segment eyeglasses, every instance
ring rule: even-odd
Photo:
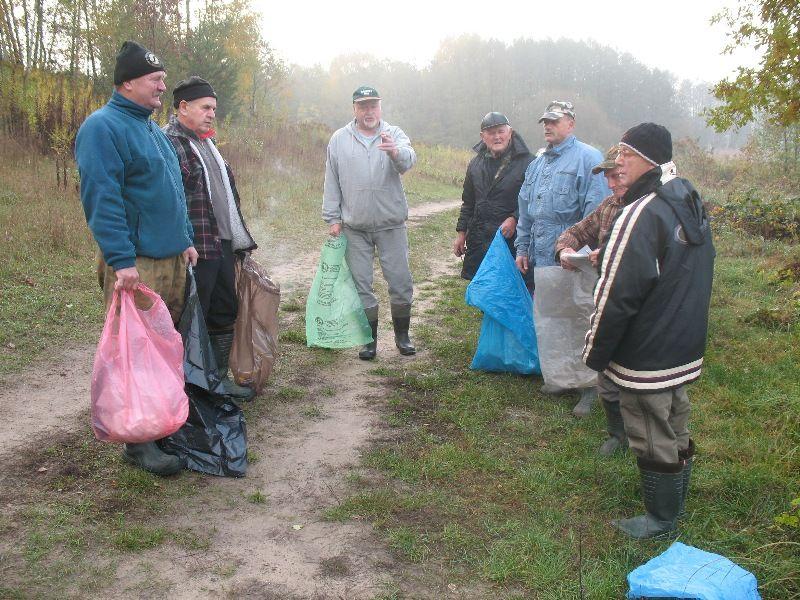
[[[622,159],[626,159],[638,155],[634,151],[628,148],[623,146],[624,147],[620,147],[617,157]]]

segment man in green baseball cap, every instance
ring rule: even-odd
[[[360,86],[352,94],[354,119],[333,134],[328,145],[322,214],[332,236],[345,235],[347,240],[346,259],[372,330],[373,340],[360,350],[359,359],[374,360],[377,351],[378,301],[373,289],[373,264],[376,250],[388,287],[396,347],[402,355],[414,355],[416,350],[409,337],[413,285],[408,259],[408,241],[406,224],[408,205],[400,177],[416,163],[416,156],[408,137],[401,129],[382,120],[381,96],[373,86]]]

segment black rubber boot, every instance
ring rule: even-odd
[[[623,451],[627,448],[628,444],[621,412],[619,402],[611,402],[602,397],[600,397],[606,417],[607,425],[607,429],[609,436],[599,449],[598,454],[602,456],[610,456],[619,450]]]
[[[396,345],[401,355],[407,356],[416,354],[415,347],[409,337],[410,317],[393,317],[393,325]]]
[[[371,360],[375,358],[377,353],[377,341],[378,321],[377,318],[374,320],[369,320],[370,328],[371,326],[373,340],[363,346],[358,355],[359,359],[364,360]]]
[[[638,463],[641,479],[642,495],[646,511],[644,515],[637,516],[632,518],[612,521],[612,525],[628,535],[637,539],[650,538],[667,534],[677,529],[677,519],[683,497],[683,482],[682,463],[660,463],[639,458]]]
[[[573,415],[578,418],[583,418],[589,415],[593,404],[598,396],[596,387],[582,389],[579,401],[572,410]]]
[[[230,354],[235,333],[231,332],[209,334],[211,345],[217,362],[218,372],[224,388],[225,394],[239,400],[251,400],[255,395],[254,389],[247,387],[238,385],[228,377]]]
[[[157,475],[166,476],[176,474],[187,466],[184,458],[162,452],[158,447],[155,442],[147,442],[145,443],[128,443],[124,445],[123,452],[123,459],[127,462]]]
[[[692,439],[689,440],[689,445],[686,450],[679,451],[679,459],[683,462],[682,479],[682,496],[679,508],[678,518],[680,519],[685,516],[685,503],[688,492],[693,464],[693,457],[695,453],[695,445]]]

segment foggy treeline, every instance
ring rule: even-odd
[[[701,111],[714,102],[707,85],[678,80],[665,63],[663,70],[647,67],[631,56],[593,42],[580,42],[562,39],[539,41],[522,39],[510,44],[467,35],[444,41],[428,67],[420,69],[405,63],[379,59],[364,53],[336,58],[327,70],[320,67],[291,69],[286,100],[290,117],[300,120],[316,120],[336,128],[353,116],[349,96],[358,85],[374,85],[382,95],[385,120],[401,126],[413,138],[428,142],[464,146],[476,143],[480,120],[487,111],[503,111],[533,149],[541,145],[541,127],[537,122],[548,102],[558,99],[574,101],[577,114],[576,134],[585,141],[602,148],[616,142],[627,127],[646,120],[666,124],[675,138],[690,137],[704,147],[722,150],[743,146],[747,139],[747,130],[720,134],[707,127]]]
[[[197,74],[211,81],[219,95],[218,118],[245,125],[270,125],[278,121],[313,121],[337,128],[352,117],[351,92],[362,83],[375,86],[384,97],[384,118],[403,127],[414,140],[465,147],[476,143],[481,116],[492,110],[505,113],[534,150],[541,145],[541,127],[536,123],[547,103],[554,99],[574,101],[577,113],[577,134],[583,140],[602,149],[615,142],[627,127],[647,119],[666,124],[677,138],[689,137],[704,149],[729,150],[746,144],[749,129],[719,135],[706,126],[703,110],[714,102],[707,85],[677,80],[666,63],[660,70],[641,65],[635,57],[592,42],[518,40],[510,45],[469,34],[443,42],[427,68],[361,54],[336,58],[328,69],[288,67],[275,55],[260,32],[258,15],[245,0],[0,0],[0,129],[8,135],[35,142],[43,149],[68,157],[77,128],[87,115],[107,100],[111,92],[115,55],[124,39],[135,39],[155,52],[166,64],[168,89],[185,76]],[[156,117],[162,120],[170,105],[168,91],[163,112]]]

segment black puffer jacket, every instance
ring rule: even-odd
[[[489,164],[491,156],[484,143],[480,142],[473,149],[478,153],[469,163],[465,178],[462,196],[462,206],[456,228],[457,232],[466,232],[466,251],[461,276],[466,279],[472,279],[492,241],[499,226],[510,216],[518,217],[518,196],[528,164],[534,159],[521,136],[517,132],[513,132],[509,146],[494,177],[490,177]],[[514,257],[514,237],[506,241]]]
[[[626,205],[615,221],[601,256],[601,272],[594,294],[596,308],[587,335],[583,358],[590,368],[603,372],[622,388],[638,393],[657,393],[694,381],[700,376],[706,341],[715,252],[709,222],[699,194],[687,180],[675,176],[673,163],[668,163],[647,173],[634,183],[622,199]]]

